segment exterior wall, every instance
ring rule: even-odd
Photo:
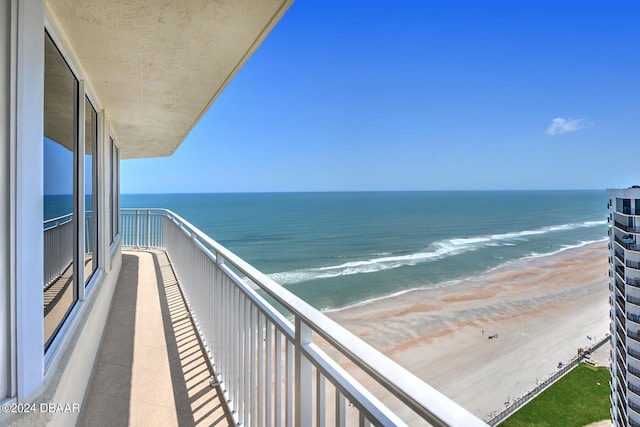
[[[0,0],[0,118],[0,141],[4,141],[0,145],[0,401],[10,395],[10,355],[11,351],[10,338],[9,274],[9,176],[9,142],[10,102],[9,98],[10,84],[10,74],[11,6],[10,0]]]
[[[42,217],[43,205],[43,172],[41,167],[43,160],[42,138],[43,132],[44,74],[44,7],[41,1],[13,0],[17,3],[15,77],[15,110],[15,139],[11,139],[10,144],[15,151],[13,157],[11,193],[13,197],[10,211],[14,218],[14,238],[15,246],[10,249],[15,255],[15,276],[11,282],[15,296],[15,341],[16,355],[15,366],[17,399],[22,399],[35,391],[42,383],[44,368],[42,353],[44,328],[43,323],[33,319],[42,319],[43,314],[43,249]]]
[[[50,350],[44,353],[43,282],[43,192],[44,43],[45,25],[51,25],[42,0],[0,0],[0,137],[3,142],[0,146],[0,402],[14,402],[70,404],[81,403],[93,369],[121,263],[121,238],[110,247],[108,202],[111,192],[109,174],[111,166],[109,124],[89,86],[86,92],[98,110],[99,161],[97,168],[100,227],[99,268],[74,307]],[[79,414],[73,413],[0,414],[0,425],[74,425]],[[77,64],[69,46],[62,41],[68,59]],[[78,240],[85,238],[80,230]]]
[[[635,264],[640,258],[640,213],[635,208],[635,200],[640,200],[640,188],[629,188],[625,189],[611,189],[607,190],[609,201],[610,270],[612,353],[611,363],[612,375],[612,421],[615,426],[629,425],[634,426],[640,425],[640,281],[636,280],[640,277],[640,266]],[[629,211],[623,212],[617,199],[629,199],[631,203]],[[628,242],[634,239],[635,246],[621,246],[615,239]],[[629,229],[629,219],[634,227]]]

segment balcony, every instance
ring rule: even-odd
[[[617,324],[616,329],[621,331],[623,334],[627,332],[626,325],[626,324],[623,317],[621,315],[617,314],[616,317],[618,325]]]
[[[627,320],[631,321],[639,325],[640,325],[640,316],[636,314],[630,313],[628,313],[627,318]]]
[[[635,350],[631,348],[627,348],[627,355],[631,356],[637,360],[639,363],[640,361],[640,351]],[[639,389],[638,391],[640,391]]]
[[[640,252],[640,248],[636,248],[636,243],[635,238],[631,237],[627,237],[623,239],[616,236],[614,240],[617,243],[624,248],[628,250],[632,250],[638,252]]]
[[[631,391],[633,393],[640,398],[640,387],[639,387],[634,384],[630,382],[628,382],[627,385],[627,390]]]
[[[625,384],[623,383],[618,383],[617,389],[618,397],[624,399],[625,403],[627,401],[626,392],[624,388],[625,387],[620,387],[620,384]],[[626,418],[626,410],[622,409],[626,406],[623,403],[622,406],[620,401],[618,401],[618,404],[619,412],[622,413],[625,418]]]
[[[617,221],[614,222],[616,228],[617,228],[623,231],[631,233],[640,233],[635,227],[627,225],[625,225]]]
[[[628,401],[630,411],[628,412],[629,426],[636,427],[640,427],[640,423],[634,420],[636,419],[640,419],[640,409],[638,405],[634,404],[633,405],[631,400]]]
[[[220,387],[212,388],[210,382],[213,372],[206,359],[170,264],[165,253],[158,250],[132,251],[124,251],[119,280],[113,295],[109,317],[93,373],[93,378],[86,395],[78,425],[86,427],[120,425],[197,425],[226,426],[235,424],[224,403],[224,395]]]
[[[618,250],[615,250],[615,256],[620,262],[624,264],[624,253]]]
[[[626,284],[633,287],[640,288],[640,279],[628,277],[626,281]],[[616,283],[621,282],[619,278],[616,278]],[[622,283],[619,284],[622,286]]]
[[[620,311],[625,311],[625,306],[626,308],[625,302],[623,298],[619,296],[616,296],[616,303]]]
[[[616,364],[616,370],[618,377],[619,381],[621,379],[626,379],[627,377],[627,372],[625,368],[622,364],[621,365],[619,359]],[[625,381],[621,382],[623,384],[624,382]]]
[[[624,285],[620,280],[616,280],[615,283],[615,285],[619,294],[621,297],[625,297],[625,292]]]
[[[626,302],[640,307],[640,297],[638,297],[627,295]]]
[[[616,266],[615,269],[618,275],[623,279],[625,278],[625,274],[624,269],[622,266]]]
[[[126,424],[139,420],[158,425],[171,418],[179,424],[236,425],[323,425],[327,423],[339,425],[400,425],[426,423],[438,426],[487,426],[482,421],[295,296],[178,216],[168,210],[123,210],[121,214],[121,233],[125,248],[121,273],[113,299],[110,316],[81,420],[83,425],[94,425],[90,414],[98,407],[101,414],[111,414]],[[289,312],[286,318],[268,302],[267,298],[274,300]],[[337,356],[350,367],[348,372],[326,353]],[[383,392],[384,403],[370,391]],[[356,372],[361,382],[355,380],[351,374]]]
[[[627,336],[628,338],[632,339],[637,342],[640,343],[640,333],[628,331]]]
[[[636,261],[627,260],[626,263],[626,267],[638,270],[640,270],[640,262]]]

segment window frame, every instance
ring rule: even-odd
[[[104,157],[101,153],[104,147],[103,124],[105,117],[100,103],[87,82],[77,59],[68,48],[62,37],[57,25],[45,10],[44,17],[44,29],[43,34],[48,35],[78,82],[76,105],[75,129],[77,134],[76,141],[78,152],[74,154],[74,178],[73,213],[76,218],[80,218],[80,214],[84,214],[84,178],[85,131],[84,102],[88,100],[96,113],[96,130],[95,155],[91,157],[95,166],[93,172],[93,197],[98,199],[98,210],[103,209],[102,204],[99,200],[105,196]],[[102,247],[104,246],[100,236],[104,229],[104,225],[100,225],[100,214],[98,211],[98,220],[94,226],[97,230],[96,235],[98,251],[97,258],[97,266],[87,281],[84,275],[84,269],[79,269],[79,260],[84,260],[84,227],[80,221],[76,221],[74,240],[74,293],[78,296],[74,301],[73,306],[62,321],[46,346],[44,344],[44,367],[46,373],[69,329],[83,306],[83,302],[92,291],[95,284],[101,279],[105,264]]]
[[[73,317],[83,292],[81,292],[78,285],[82,279],[78,264],[79,258],[77,254],[79,250],[79,244],[82,233],[78,219],[82,206],[78,198],[78,194],[81,189],[79,173],[81,161],[80,154],[84,149],[79,142],[83,136],[84,121],[82,120],[84,113],[80,107],[80,96],[84,85],[75,73],[48,30],[45,27],[43,44],[49,40],[58,53],[61,59],[65,64],[74,80],[72,118],[73,123],[72,158],[72,216],[73,226],[72,241],[72,290],[73,294],[71,303],[62,317],[55,326],[51,334],[43,343],[45,355],[52,348],[57,346],[56,342],[64,335],[65,326]],[[45,314],[43,310],[43,322],[45,322]],[[47,159],[43,158],[43,167]],[[45,136],[43,128],[43,144]]]
[[[87,104],[92,109],[95,114],[95,121],[93,130],[94,136],[92,150],[93,151],[91,159],[92,163],[91,168],[92,178],[91,182],[92,190],[91,188],[92,204],[91,208],[93,218],[91,230],[94,240],[92,244],[93,258],[95,261],[95,265],[88,277],[84,277],[84,288],[88,287],[90,283],[102,266],[100,258],[101,254],[100,246],[101,242],[100,233],[100,224],[101,220],[100,209],[100,178],[99,167],[101,159],[100,148],[98,111],[93,104],[85,92],[83,99],[84,101],[85,115]],[[85,200],[86,192],[86,187],[82,189],[84,194],[78,195]],[[85,178],[86,170],[86,163],[82,172],[83,179]],[[84,206],[83,219],[89,207]],[[86,246],[87,236],[85,235],[83,241],[83,246]],[[84,147],[86,147],[86,139],[87,135],[84,135]],[[86,117],[83,126],[84,124],[86,130]],[[84,159],[86,159],[86,150],[84,154]],[[83,225],[85,232],[87,228]],[[86,186],[86,180],[83,184]],[[83,248],[83,251],[87,248]]]

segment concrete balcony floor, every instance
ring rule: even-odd
[[[108,320],[89,386],[83,403],[79,426],[227,426],[233,423],[222,402],[219,388],[212,388],[209,381],[212,376],[168,259],[163,251],[125,251],[120,276],[115,289]]]

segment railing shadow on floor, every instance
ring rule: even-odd
[[[210,426],[222,426],[233,425],[233,420],[225,404],[219,399],[223,394],[219,385],[215,387],[215,393],[211,393],[211,380],[215,375],[205,356],[205,351],[195,331],[195,326],[185,304],[183,296],[180,290],[172,268],[165,254],[154,252],[153,256],[161,305],[164,331],[166,338],[175,404],[179,411],[185,411],[179,418],[181,427],[189,427],[205,425]]]

